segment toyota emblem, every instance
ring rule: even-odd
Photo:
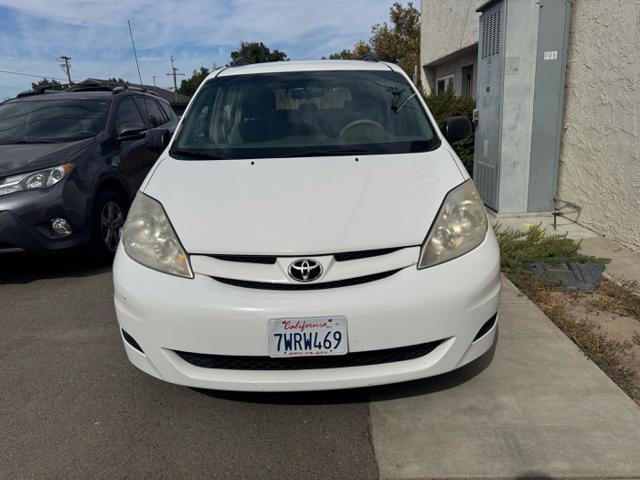
[[[293,279],[300,282],[310,282],[318,279],[322,274],[323,270],[321,262],[311,259],[298,259],[290,264],[288,268],[289,276]]]

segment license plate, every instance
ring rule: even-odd
[[[327,316],[323,317],[289,318],[269,319],[269,352],[271,357],[288,357],[338,355],[343,355],[348,352],[347,329],[347,319],[342,316]]]

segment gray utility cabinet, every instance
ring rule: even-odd
[[[480,18],[478,50],[477,99],[478,119],[475,141],[474,180],[486,205],[495,211],[507,213],[542,212],[554,210],[563,109],[564,84],[571,4],[570,0],[492,0],[479,6]]]

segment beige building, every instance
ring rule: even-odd
[[[564,106],[560,131],[554,200],[556,207],[566,212],[566,216],[595,231],[635,250],[640,250],[640,21],[640,0],[575,0],[570,3],[569,23],[564,86]],[[422,80],[428,92],[440,92],[451,87],[457,95],[477,96],[478,82],[478,44],[480,12],[475,10],[490,3],[485,0],[422,0],[422,27],[421,50]],[[524,12],[530,11],[532,2],[541,9],[549,0],[511,0],[507,7]],[[521,58],[515,69],[533,69],[529,78],[535,78],[536,58]],[[503,102],[501,113],[507,119],[516,105],[511,102]],[[500,181],[509,181],[509,170],[503,172]],[[511,77],[507,80],[513,85],[517,77]],[[507,62],[506,69],[514,67]]]

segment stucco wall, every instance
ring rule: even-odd
[[[454,52],[470,46],[478,41],[478,24],[479,13],[475,12],[476,7],[483,2],[479,0],[422,0],[421,9],[422,24],[421,39],[421,49],[422,65],[427,65]]]
[[[569,44],[565,98],[565,107],[558,187],[558,198],[578,205],[582,209],[578,221],[593,230],[636,250],[640,249],[640,0],[579,0],[573,2]]]
[[[431,64],[447,56],[476,44],[478,40],[479,14],[474,11],[484,0],[421,0],[421,65],[423,66]],[[424,85],[432,84],[432,78],[427,79],[423,67],[422,72],[422,81]]]

